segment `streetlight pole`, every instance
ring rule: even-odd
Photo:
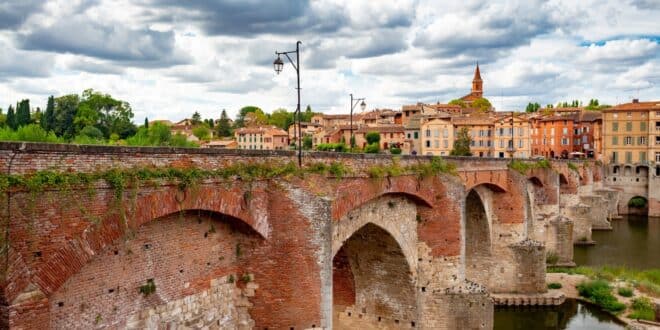
[[[363,111],[364,111],[366,107],[365,98],[354,98],[352,92],[350,95],[350,106],[351,104],[350,113],[350,139],[349,143],[351,147],[351,150],[354,146],[353,125],[353,111],[360,101],[362,101],[360,105],[362,110]]]
[[[297,41],[295,51],[280,52],[276,51],[277,59],[273,62],[274,68],[277,74],[281,72],[283,68],[283,62],[280,57],[280,56],[284,54],[296,71],[297,77],[297,108],[296,112],[297,120],[297,133],[298,155],[298,159],[299,167],[303,166],[302,165],[302,142],[301,119],[301,99],[300,76],[300,49],[301,41]],[[296,58],[295,63],[289,55],[294,53],[296,54]],[[296,136],[296,127],[294,127],[294,139]],[[296,119],[294,116],[294,121]]]

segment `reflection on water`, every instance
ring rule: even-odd
[[[621,265],[639,269],[660,268],[660,259],[656,256],[660,248],[660,219],[651,219],[640,216],[626,216],[621,220],[612,220],[613,231],[593,231],[592,238],[596,242],[596,246],[574,246],[574,261],[579,265],[599,266],[606,265]]]
[[[608,314],[596,308],[576,301],[569,298],[565,303],[560,306],[551,306],[547,307],[533,306],[509,307],[496,307],[494,321],[494,329],[509,330],[520,330],[537,329],[541,330],[558,329],[578,330],[587,329],[624,329],[624,326],[618,323]]]

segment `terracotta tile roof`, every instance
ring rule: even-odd
[[[489,117],[453,117],[452,116],[451,121],[454,125],[494,125],[494,119]]]
[[[250,127],[240,128],[236,130],[236,134],[266,134],[274,136],[288,136],[288,133],[281,129],[273,126],[269,127]]]
[[[660,110],[660,101],[648,101],[644,102],[634,102],[616,105],[616,106],[602,110],[607,112],[611,111],[622,110],[651,110],[656,111]]]
[[[382,133],[397,133],[399,132],[403,134],[404,130],[403,126],[399,125],[394,125],[392,126],[365,126],[361,127],[356,131],[354,132],[359,133],[377,132]]]

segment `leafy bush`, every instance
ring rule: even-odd
[[[343,143],[321,143],[323,144],[318,144],[316,149],[319,151],[329,151],[344,152],[348,151],[348,147]]]
[[[102,132],[97,128],[93,126],[87,125],[89,126],[86,126],[80,131],[79,136],[83,136],[88,137],[92,139],[100,140],[104,139],[104,136]]]
[[[647,205],[647,201],[644,197],[636,196],[629,200],[628,205],[629,207],[638,208],[645,208]]]
[[[399,148],[394,147],[390,148],[390,153],[393,154],[397,155],[402,153],[402,150]]]
[[[640,297],[632,300],[631,307],[633,311],[628,317],[632,319],[640,319],[652,321],[655,321],[655,314],[654,303],[647,297]]]
[[[367,153],[379,153],[380,150],[379,145],[378,143],[373,143],[368,145],[364,148],[364,152]]]
[[[632,297],[633,295],[633,291],[631,288],[627,287],[619,287],[617,290],[617,292],[620,296],[625,297]]]
[[[571,162],[568,162],[567,167],[572,170],[576,172],[578,172],[579,171],[578,166]]]
[[[57,137],[53,132],[49,132],[45,131],[42,127],[36,124],[31,124],[29,125],[21,126],[15,131],[8,127],[0,128],[0,141],[15,141],[38,142],[60,143],[64,142],[62,139]]]
[[[550,283],[546,286],[550,289],[560,289],[562,288],[562,284],[560,283],[559,283],[554,282]]]
[[[379,144],[380,140],[380,134],[377,132],[368,132],[365,136],[365,138],[367,142],[368,145],[375,144]]]
[[[590,300],[604,309],[611,312],[620,312],[626,308],[625,304],[620,302],[612,295],[609,283],[603,280],[595,280],[593,281],[583,282],[578,285],[577,288],[580,295]]]

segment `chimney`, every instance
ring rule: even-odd
[[[639,103],[639,99],[635,98],[632,100],[632,103],[637,104],[635,103]]]

